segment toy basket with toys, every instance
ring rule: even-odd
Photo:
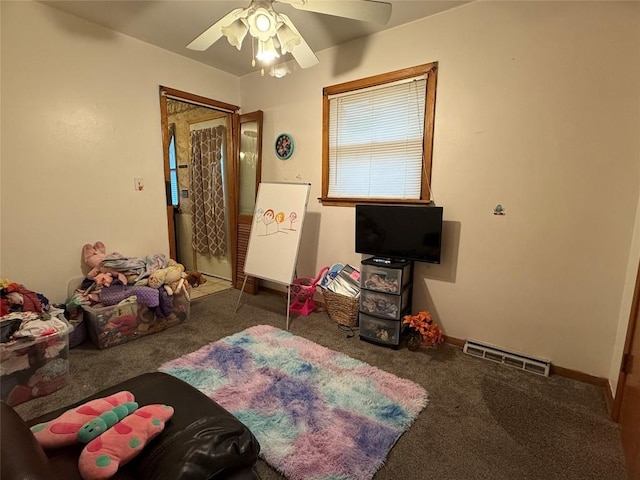
[[[350,327],[356,327],[358,323],[359,301],[359,297],[350,297],[328,290],[323,290],[322,294],[325,302],[328,315],[332,321]]]
[[[350,265],[335,264],[331,269],[328,276],[334,271],[333,277],[326,283],[326,287],[322,288],[322,294],[325,302],[328,315],[333,322],[349,327],[356,327],[358,324],[358,315],[360,303],[360,291],[359,284],[360,272]]]

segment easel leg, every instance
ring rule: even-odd
[[[241,297],[245,287],[247,279],[247,275],[246,274],[243,283],[238,299],[234,313],[237,313],[237,311],[239,307]]]
[[[290,285],[287,288],[287,292],[288,292],[286,308],[288,308],[287,309],[286,330],[289,331],[290,315],[290,308],[289,310],[291,292]]]

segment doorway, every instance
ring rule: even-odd
[[[192,291],[193,298],[231,288],[234,275],[234,254],[236,246],[235,226],[237,222],[236,199],[236,136],[238,121],[237,107],[174,90],[161,87],[161,105],[168,221],[171,256],[185,266],[185,270],[200,272],[206,281]]]
[[[624,354],[618,381],[612,416],[620,425],[621,439],[626,462],[628,476],[629,480],[640,480],[640,267],[639,265],[629,324],[624,349]]]

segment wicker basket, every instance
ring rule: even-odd
[[[359,298],[354,298],[339,294],[336,293],[329,290],[322,290],[323,297],[326,304],[327,312],[331,320],[340,324],[345,325],[350,327],[354,327],[358,325]]]

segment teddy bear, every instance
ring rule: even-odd
[[[126,277],[123,273],[111,269],[103,268],[102,263],[106,255],[106,249],[104,243],[99,241],[94,244],[95,245],[87,244],[83,245],[83,256],[84,262],[92,269],[87,273],[86,277],[95,281],[99,274],[110,274],[112,278],[120,280],[123,285],[127,285],[128,281]],[[99,278],[101,284],[108,284],[104,286],[110,285],[111,281],[104,277]]]
[[[177,290],[179,285],[182,286],[180,282],[186,275],[184,272],[185,269],[183,265],[172,260],[169,260],[167,267],[155,270],[150,276],[148,280],[148,286],[152,288],[159,288],[164,286],[166,291],[171,295]]]

